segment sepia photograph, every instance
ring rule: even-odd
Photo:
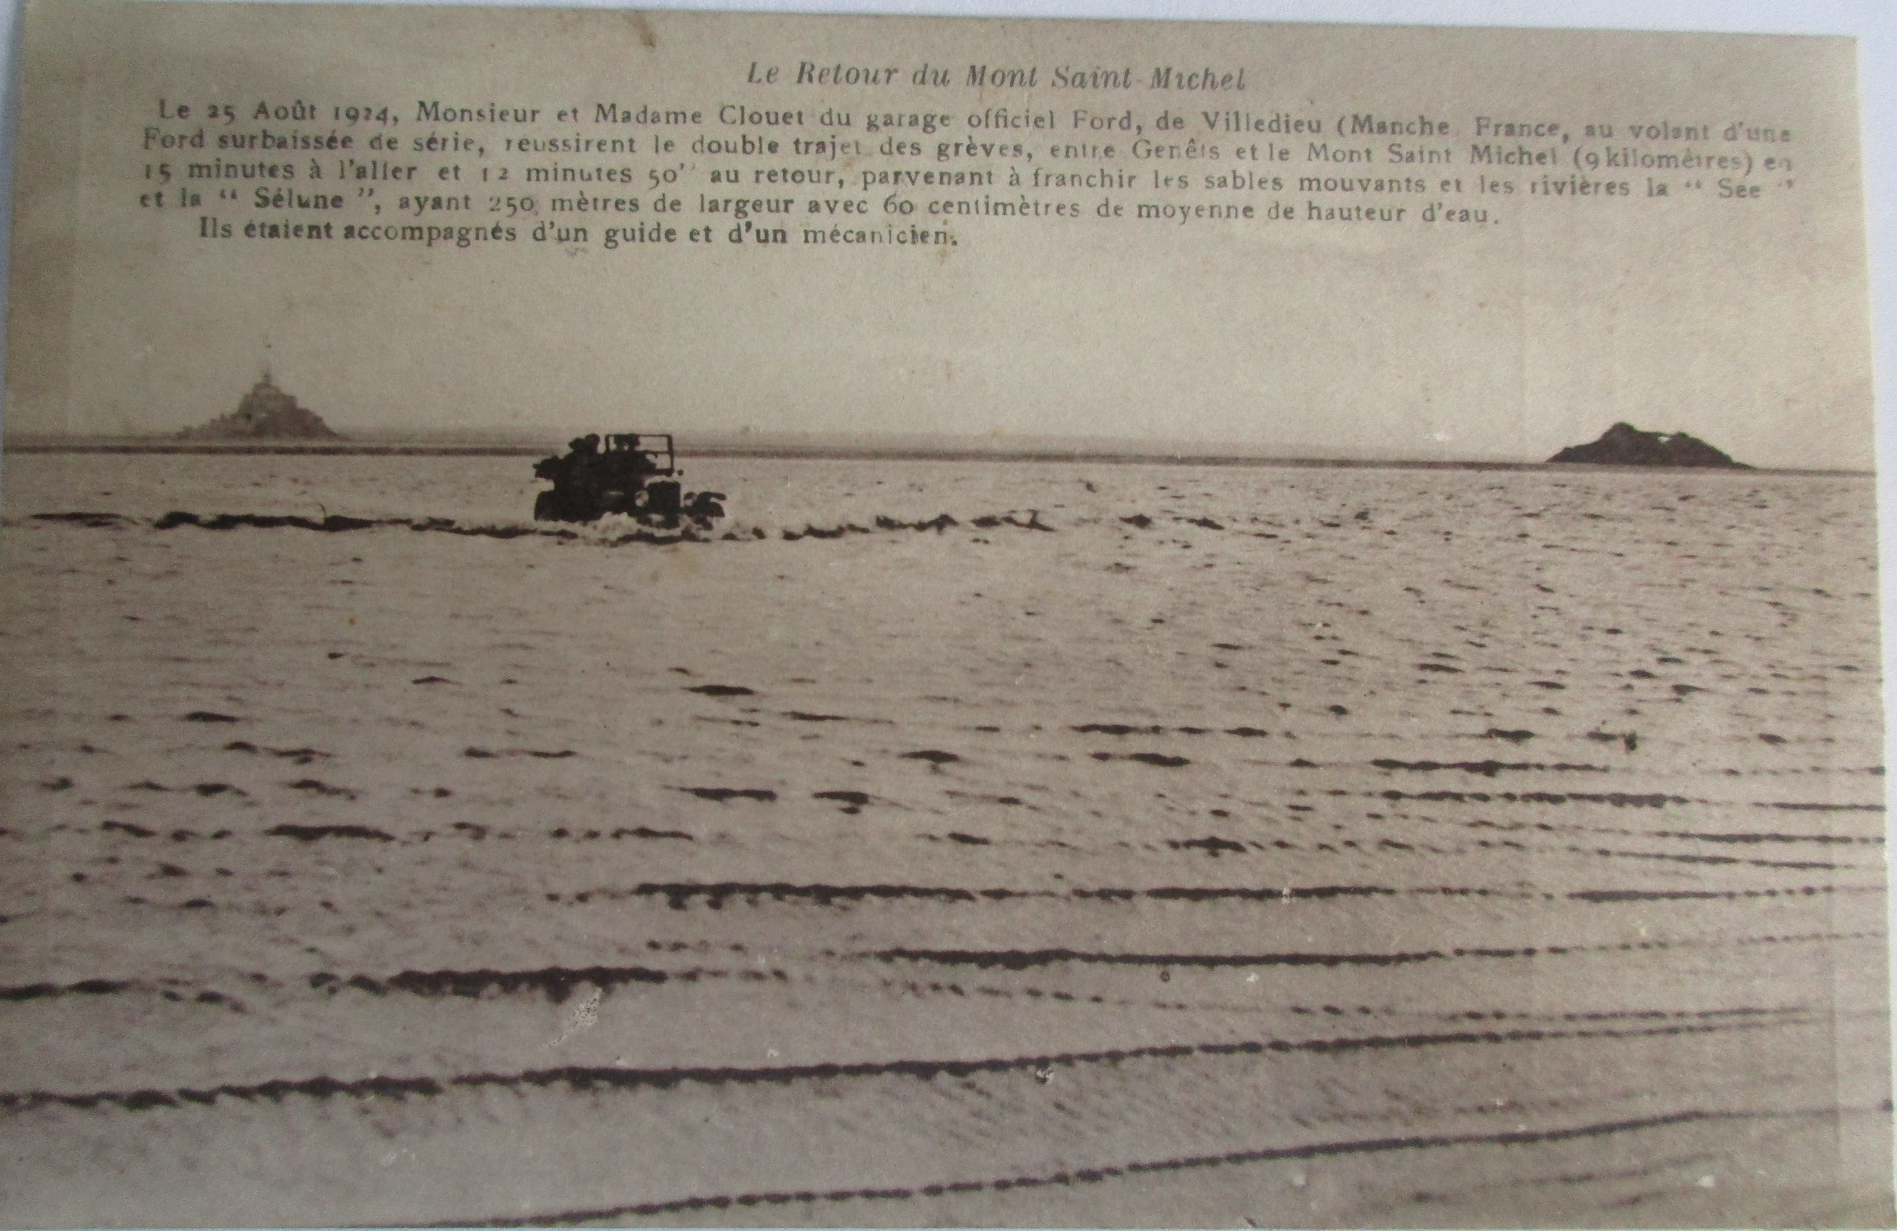
[[[1843,35],[153,0],[28,0],[18,20],[0,516],[0,1226],[1887,1227],[1895,1220],[1875,401],[1858,44]]]

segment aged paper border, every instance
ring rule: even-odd
[[[1263,21],[1383,25],[1495,26],[1564,29],[1599,28],[1851,36],[1858,40],[1861,140],[1869,276],[1881,569],[1886,579],[1897,577],[1897,376],[1897,8],[1884,0],[1491,0],[661,0],[639,5],[620,0],[374,0],[378,2],[569,8],[645,8],[759,12],[941,16]],[[6,71],[0,95],[0,239],[10,233],[14,180],[13,154],[20,85],[18,34],[24,0],[0,0],[0,64]],[[1897,681],[1889,665],[1897,662],[1897,585],[1882,588],[1886,766],[1897,765]],[[0,323],[5,320],[11,244],[0,241]],[[1887,836],[1897,841],[1897,819],[1887,812]],[[0,392],[0,448],[6,424],[4,394]],[[1897,935],[1897,896],[1886,902]],[[5,363],[4,325],[0,325],[0,369]],[[353,0],[278,0],[290,3],[333,3]],[[1892,973],[1897,977],[1897,946],[1891,947]],[[1897,803],[1897,787],[1886,792]]]

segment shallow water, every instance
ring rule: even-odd
[[[1871,480],[1782,475],[705,460],[686,484],[728,493],[730,541],[625,543],[626,525],[499,539],[380,525],[347,532],[151,525],[167,511],[454,521],[456,528],[532,527],[529,459],[39,456],[6,462],[0,677],[7,681],[0,1038],[8,1220],[56,1223],[650,1219],[803,1223],[1872,1223],[1890,1218],[1883,799]],[[71,510],[120,514],[95,525],[36,517]],[[942,530],[878,528],[949,515]]]

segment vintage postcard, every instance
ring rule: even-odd
[[[1893,1221],[1883,745],[1868,321],[1855,48],[1847,38],[1574,31],[40,0],[24,12],[9,308],[0,587],[0,1222],[9,1225],[497,1225],[1886,1226]]]

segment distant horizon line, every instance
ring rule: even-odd
[[[1105,447],[1099,438],[1069,447],[1054,445],[1055,438],[1032,438],[1036,445],[973,447],[966,443],[988,437],[895,437],[887,447],[820,443],[818,433],[793,441],[762,434],[709,433],[699,442],[673,432],[680,458],[782,460],[1012,462],[1338,468],[1625,471],[1673,471],[1874,477],[1875,469],[1809,467],[1609,465],[1528,460],[1380,457],[1289,456],[1245,451],[1243,447],[1200,444],[1193,450],[1167,450],[1129,441],[1120,447]],[[360,456],[544,456],[552,447],[515,433],[466,431],[407,436],[379,432],[354,438],[250,440],[187,440],[172,436],[130,436],[95,433],[7,433],[0,437],[0,455],[69,453]],[[942,440],[941,446],[915,443],[918,439]]]

